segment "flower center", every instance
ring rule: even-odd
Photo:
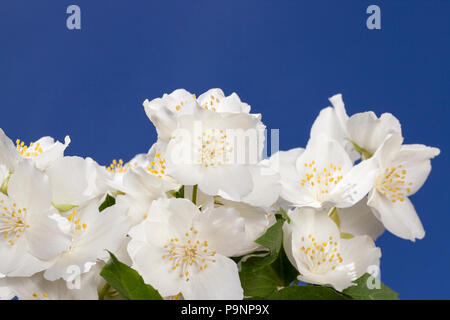
[[[215,263],[216,261],[214,258],[216,251],[209,249],[207,241],[201,241],[197,239],[197,232],[194,228],[190,228],[190,232],[187,232],[182,239],[177,238],[173,238],[163,247],[166,249],[166,253],[162,257],[163,260],[168,260],[171,265],[171,270],[175,271],[177,270],[180,274],[180,278],[184,278],[186,282],[189,281],[189,276],[192,271],[192,267],[201,271],[206,270],[208,266],[208,263]]]
[[[76,210],[73,210],[71,214],[69,214],[68,219],[72,224],[72,234],[74,234],[79,231],[87,229],[87,224],[83,223],[81,223],[81,221],[79,217],[77,217],[78,213]]]
[[[310,163],[304,163],[305,172],[305,176],[301,179],[300,184],[302,187],[306,187],[310,189],[314,193],[315,197],[318,201],[322,201],[327,195],[334,186],[344,178],[340,174],[342,169],[341,167],[337,167],[332,163],[330,163],[329,168],[325,167],[321,168],[317,167],[315,160]]]
[[[202,165],[205,167],[209,167],[218,166],[230,161],[230,155],[233,149],[230,144],[227,140],[227,136],[223,130],[213,129],[210,129],[203,131],[201,135],[197,137],[198,143],[198,147],[197,151],[199,155],[197,159],[197,163]]]
[[[185,102],[184,101],[180,101],[176,106],[176,108],[175,106],[176,111],[180,111],[183,107],[185,104]],[[196,95],[194,94],[192,94],[192,96],[195,100],[196,99]]]
[[[4,200],[0,200],[1,207],[0,224],[0,232],[3,239],[7,241],[13,247],[16,239],[20,238],[22,233],[30,226],[23,221],[25,220],[26,208],[18,208],[16,203],[13,203],[11,207],[7,205]]]
[[[166,160],[161,157],[161,152],[160,154],[159,152],[155,154],[155,157],[153,161],[150,161],[150,165],[147,168],[148,171],[159,178],[161,178],[166,175],[165,174],[166,164]]]
[[[201,107],[207,110],[217,111],[216,110],[216,108],[214,106],[215,104],[220,102],[220,100],[212,95],[211,95],[207,101],[206,100],[202,106],[201,104]]]
[[[392,202],[400,201],[404,201],[406,196],[411,193],[412,182],[406,183],[406,176],[407,172],[404,168],[403,170],[401,165],[396,166],[398,167],[386,168],[385,171],[377,176],[375,186],[378,191],[387,197],[391,199]]]
[[[114,173],[125,173],[130,168],[131,164],[129,163],[124,164],[124,161],[121,159],[118,160],[118,162],[115,158],[110,165],[107,168],[108,171]],[[137,163],[135,163],[135,166],[137,166]]]
[[[25,145],[25,143],[19,139],[17,139],[16,142],[16,147],[19,153],[24,157],[29,158],[36,157],[43,153],[43,150],[39,142],[35,144],[32,141],[29,145]]]
[[[307,266],[310,271],[317,274],[322,274],[328,272],[330,269],[334,271],[336,267],[344,261],[338,251],[338,247],[339,243],[337,241],[333,241],[333,237],[331,235],[328,240],[329,241],[317,242],[316,239],[310,234],[305,238],[303,235],[301,238],[302,246],[300,249],[303,259]]]

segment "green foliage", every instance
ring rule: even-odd
[[[183,186],[185,185],[181,186],[179,190],[174,193],[174,197],[177,198],[184,198],[185,194],[185,186]]]
[[[247,259],[243,262],[241,266],[243,271],[248,272],[256,271],[272,264],[278,257],[282,247],[283,235],[282,227],[285,221],[283,217],[277,215],[277,222],[266,231],[266,233],[255,241],[256,243],[265,247],[268,249],[268,254],[263,257],[258,257],[252,256]]]
[[[267,298],[270,300],[347,300],[352,299],[329,287],[319,286],[314,286],[308,285],[306,286],[292,286],[284,288],[274,293]]]
[[[282,227],[288,217],[284,210],[280,209],[278,214],[276,223],[267,230],[265,234],[254,241],[267,249],[266,253],[262,252],[257,255],[254,254],[247,258],[243,258],[240,263],[241,268],[240,275],[241,283],[246,297],[258,298],[263,299],[275,293],[279,287],[289,286],[296,278],[298,274],[297,270],[292,266],[285,254],[282,246],[283,240],[283,232]]]
[[[370,275],[366,273],[357,280],[353,282],[358,285],[347,288],[343,292],[343,293],[355,299],[362,300],[399,300],[399,294],[388,287],[380,281],[379,289],[375,287],[370,290],[369,285],[373,281],[375,281]]]
[[[142,278],[138,273],[138,272],[121,262],[110,252],[110,260],[103,268],[100,274],[108,283],[112,287],[120,293],[125,298],[131,300],[162,300],[161,295],[152,286],[145,284]],[[100,293],[99,296],[101,298]]]
[[[115,205],[116,201],[114,197],[113,197],[108,194],[107,193],[105,201],[100,205],[99,210],[101,212],[107,208],[112,206]]]

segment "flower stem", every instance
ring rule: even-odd
[[[98,296],[99,300],[104,300],[105,297],[109,291],[109,290],[111,287],[109,283],[106,283],[103,287],[98,293]]]
[[[192,201],[196,206],[197,202],[196,204],[197,200],[197,195],[198,185],[194,185],[193,188],[192,197]]]

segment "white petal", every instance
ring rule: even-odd
[[[373,191],[369,198],[368,205],[374,209],[374,213],[378,219],[382,222],[386,229],[398,237],[415,241],[416,238],[421,239],[426,235],[421,222],[410,200],[406,197],[404,201],[399,201],[393,202],[388,198],[375,191]]]
[[[67,282],[63,280],[53,281],[49,281],[44,278],[42,273],[40,273],[28,278],[20,277],[12,278],[8,278],[6,282],[11,289],[20,300],[98,300],[98,294],[94,279],[96,273],[85,274],[78,278],[74,272],[74,280]]]
[[[280,196],[284,199],[295,204],[313,204],[315,200],[311,193],[306,188],[300,188],[300,183],[301,177],[297,170],[296,164],[298,159],[303,153],[305,149],[297,148],[286,151],[279,151],[270,158],[271,167],[275,170],[279,172],[280,176],[281,190]]]
[[[28,212],[41,213],[48,211],[51,207],[51,191],[48,177],[36,168],[28,160],[24,160],[19,163],[16,171],[11,176],[8,185],[8,194],[12,200],[16,202],[19,207],[26,208]]]
[[[158,247],[150,244],[142,245],[139,250],[132,252],[129,250],[133,263],[132,268],[136,270],[143,278],[145,283],[149,284],[155,288],[163,296],[170,296],[177,295],[181,290],[185,280],[179,276],[179,271],[173,270],[167,260],[162,259],[162,256],[167,253],[162,247]],[[129,245],[133,246],[134,239],[132,239]]]
[[[85,159],[78,157],[65,157],[54,162],[46,171],[47,175],[49,176],[53,194],[53,202],[57,204],[79,204],[95,196],[94,191],[96,187],[97,172],[96,165],[92,159]]]
[[[411,188],[407,195],[412,195],[420,189],[426,180],[431,170],[431,164],[430,160],[441,153],[439,149],[422,145],[403,145],[393,161],[393,166],[401,165],[406,171],[406,182],[413,184],[408,186]]]
[[[372,158],[377,159],[380,168],[386,168],[390,167],[392,162],[397,155],[400,150],[403,140],[403,136],[396,134],[392,134],[387,137],[383,143],[375,153]]]
[[[379,119],[373,112],[366,112],[362,113],[358,113],[354,115],[348,120],[347,127],[349,138],[360,147],[373,154],[382,144],[389,134],[397,134],[401,136],[401,126],[398,120],[390,113],[383,113]]]
[[[253,206],[251,206],[241,202],[236,202],[228,201],[224,199],[217,199],[216,201],[222,204],[226,207],[232,208],[238,211],[240,216],[244,219],[246,240],[243,240],[240,245],[241,249],[234,254],[236,256],[242,256],[256,250],[261,246],[254,242],[258,238],[263,235],[270,226],[273,221],[274,217],[268,215],[265,209]]]
[[[243,197],[242,201],[250,204],[254,206],[269,207],[277,201],[279,197],[281,190],[281,186],[279,174],[277,174],[274,170],[270,168],[267,160],[263,160],[259,165],[255,166],[250,166],[250,172],[252,176],[253,186],[253,190],[247,195]]]
[[[328,206],[335,206],[341,208],[350,207],[359,201],[368,194],[369,191],[373,188],[378,171],[377,162],[375,158],[372,158],[361,162],[354,166],[349,172],[345,174],[343,178],[330,193],[330,194],[326,202]]]
[[[329,99],[333,106],[334,107],[328,107],[322,110],[311,128],[310,142],[320,135],[323,134],[339,142],[349,155],[352,161],[355,161],[360,158],[359,153],[355,151],[352,144],[348,139],[347,126],[348,116],[346,112],[344,103],[341,94],[337,94]]]
[[[245,166],[228,166],[224,165],[216,168],[207,168],[202,170],[203,174],[198,184],[199,189],[209,195],[219,195],[227,199],[238,201],[243,197],[247,195],[252,191],[253,187],[252,175],[251,175],[249,167]]]
[[[158,98],[151,101],[146,100],[143,104],[146,114],[156,127],[158,134],[158,136],[161,141],[168,142],[173,132],[176,128],[176,119],[182,115],[191,114],[195,114],[201,110],[192,94],[183,89],[177,89],[169,95],[165,94],[162,98]]]
[[[34,159],[36,165],[40,170],[44,170],[48,168],[53,162],[59,159],[63,158],[65,149],[67,148],[71,141],[69,136],[66,136],[63,144],[58,141],[55,142],[53,138],[49,137],[44,137],[34,143],[37,144],[38,142],[43,150],[43,152]]]
[[[305,152],[301,154],[296,163],[297,171],[300,177],[297,181],[297,187],[299,196],[296,202],[284,197],[296,206],[309,206],[319,208],[329,197],[331,202],[340,202],[344,201],[344,191],[348,190],[348,184],[353,182],[350,177],[350,182],[345,184],[346,188],[341,187],[342,190],[338,190],[334,191],[335,187],[335,183],[330,182],[328,186],[324,188],[324,181],[328,179],[327,177],[319,178],[319,174],[332,173],[334,179],[341,175],[345,178],[347,173],[352,169],[353,163],[344,149],[336,140],[330,140],[327,136],[321,135],[310,142]],[[307,174],[314,175],[309,184]],[[290,181],[293,190],[295,181]],[[324,193],[323,189],[327,189],[329,193]],[[307,194],[314,201],[308,200]],[[334,169],[332,170],[332,166],[340,170]],[[313,166],[317,171],[313,172]],[[302,180],[306,181],[302,184]]]
[[[338,208],[337,210],[340,221],[340,228],[341,232],[347,233],[355,236],[360,235],[366,235],[370,236],[374,241],[383,233],[385,229],[382,224],[374,215],[371,209],[367,204],[367,198],[363,198],[363,199],[351,207],[342,209]]]
[[[167,223],[170,227],[172,233],[173,231],[173,236],[182,235],[191,227],[195,217],[201,213],[197,207],[190,201],[186,199],[166,199],[162,198],[153,202],[149,212],[149,216],[147,219],[151,222],[158,222]]]
[[[28,241],[29,250],[33,255],[42,260],[52,260],[63,251],[67,250],[71,244],[72,238],[70,225],[68,221],[56,212],[50,215],[40,214],[28,214],[27,219],[27,223],[31,226],[24,232]]]
[[[358,236],[351,239],[342,239],[340,243],[340,249],[343,259],[343,264],[347,265],[352,272],[353,281],[357,279],[367,272],[370,266],[374,266],[379,267],[381,255],[381,250],[375,246],[374,241],[370,237],[366,236]]]
[[[81,219],[80,224],[86,225],[86,229],[75,231],[74,240],[69,251],[62,253],[58,258],[54,265],[45,272],[45,278],[52,281],[61,278],[68,279],[71,274],[67,272],[70,266],[78,266],[82,274],[88,272],[98,259],[105,259],[108,255],[107,251],[115,253],[122,244],[129,229],[129,223],[125,209],[117,204],[108,208],[101,212],[98,211],[98,205],[94,200],[88,206],[77,211],[77,219]]]
[[[0,255],[2,258],[0,261],[0,273],[10,277],[16,276],[21,277],[28,277],[49,267],[54,262],[50,261],[44,261],[37,258],[29,253],[26,239],[23,237],[12,246],[5,242],[5,243],[0,244]]]
[[[282,178],[283,179],[298,175],[296,168],[296,164],[297,160],[301,154],[306,150],[302,148],[295,148],[287,151],[280,151],[276,153],[270,157],[270,164],[271,168],[275,171],[279,173]]]
[[[7,287],[0,287],[0,300],[10,300],[14,298],[15,296],[15,294]]]
[[[240,282],[237,265],[234,261],[220,255],[216,255],[216,262],[208,265],[208,268],[201,271],[197,270],[192,274],[189,282],[184,282],[184,287],[182,291],[184,298],[188,300],[243,300],[243,290]]]
[[[0,164],[2,164],[6,166],[10,171],[14,171],[16,165],[20,160],[20,154],[18,153],[16,148],[13,142],[6,135],[2,129],[0,129]]]
[[[252,241],[246,244],[245,220],[241,217],[239,212],[232,208],[227,208],[222,206],[217,208],[211,208],[204,211],[201,215],[197,215],[194,221],[194,227],[198,232],[198,238],[204,241],[207,240],[210,247],[217,251],[220,254],[226,256],[234,256],[244,248],[251,244]]]

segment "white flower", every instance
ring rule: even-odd
[[[249,114],[250,110],[250,106],[246,103],[242,102],[236,93],[234,93],[227,97],[221,89],[211,89],[201,95],[197,99],[195,94],[190,93],[184,89],[178,89],[169,94],[164,94],[162,98],[156,98],[151,101],[145,100],[143,104],[146,114],[156,127],[159,141],[167,143],[171,137],[172,133],[177,128],[177,118],[184,115],[194,115],[199,113],[202,109],[214,111],[221,113],[245,113]],[[260,115],[253,115],[256,117],[260,117]]]
[[[156,143],[150,150],[148,155],[143,156],[139,156],[139,162],[133,162],[137,165],[131,165],[122,176],[122,180],[117,187],[119,191],[124,194],[119,194],[117,198],[117,202],[122,204],[127,207],[129,217],[131,218],[133,226],[141,222],[146,216],[152,202],[161,197],[166,197],[167,192],[173,190],[177,190],[181,187],[174,179],[167,175],[166,170],[166,160],[164,154],[158,151],[161,150]]]
[[[41,272],[29,277],[11,277],[5,278],[1,283],[8,286],[9,290],[13,293],[13,296],[17,296],[19,300],[97,300],[98,296],[96,284],[94,280],[96,276],[96,272],[90,272],[76,277],[74,273],[74,278],[69,283],[63,280],[51,281],[46,280]]]
[[[51,191],[48,179],[43,173],[38,170],[27,160],[23,160],[17,166],[15,172],[11,175],[8,185],[8,197],[0,192],[0,272],[7,276],[30,276],[49,267],[60,252],[67,250],[71,243],[70,226],[66,220],[51,206]]]
[[[146,100],[144,104],[147,115],[154,124],[158,133],[158,145],[167,147],[167,151],[162,147],[160,152],[166,155],[167,161],[167,173],[180,183],[186,185],[198,185],[199,189],[210,195],[219,195],[227,199],[240,201],[249,194],[249,201],[253,204],[262,199],[261,189],[252,194],[254,180],[264,179],[256,167],[261,159],[264,143],[264,137],[263,132],[265,127],[261,122],[261,114],[250,114],[250,106],[242,101],[235,93],[226,97],[221,89],[212,89],[201,95],[198,99],[192,94],[183,89],[179,89],[169,95],[165,95],[150,102]],[[265,181],[272,182],[269,176]],[[265,199],[264,205],[271,199]],[[240,181],[235,181],[238,176]]]
[[[351,207],[345,208],[336,208],[339,222],[340,222],[340,227],[341,235],[345,235],[349,237],[360,235],[369,235],[374,241],[383,233],[385,229],[382,223],[376,218],[371,209],[367,204],[367,197],[364,197],[363,199]]]
[[[341,145],[335,140],[330,139],[324,135],[320,135],[310,142],[306,149],[296,149],[286,152],[280,152],[273,156],[271,162],[279,162],[279,170],[281,182],[281,197],[298,207],[307,206],[318,208],[335,206],[342,208],[351,206],[363,198],[372,188],[376,171],[376,165],[373,159],[364,161],[354,166],[348,155]]]
[[[173,134],[166,151],[167,161],[167,173],[184,185],[198,185],[199,189],[210,195],[219,195],[225,198],[238,201],[253,190],[253,178],[251,172],[251,166],[256,166],[261,159],[264,139],[262,135],[264,127],[259,119],[248,114],[242,113],[219,113],[207,110],[194,116],[190,115],[179,117],[177,129]]]
[[[439,149],[416,144],[410,145],[402,145],[403,138],[399,135],[396,134],[389,136],[374,156],[379,166],[379,170],[377,174],[374,188],[369,195],[368,205],[373,209],[375,215],[389,231],[399,237],[413,241],[417,238],[422,239],[425,234],[423,227],[413,205],[408,197],[417,192],[424,183],[428,176],[431,170],[431,164],[430,160],[441,153]]]
[[[44,137],[27,145],[22,141],[18,139],[16,141],[16,145],[7,137],[2,129],[0,129],[0,164],[4,165],[12,172],[21,159],[30,159],[40,170],[45,170],[50,164],[64,156],[64,152],[70,143],[70,137],[66,135],[64,145],[50,137]]]
[[[216,205],[217,214],[222,212],[226,215],[228,215],[230,211],[234,211],[239,214],[240,217],[244,219],[245,233],[245,238],[236,250],[233,256],[243,256],[261,248],[261,246],[254,241],[263,235],[271,225],[276,222],[274,214],[268,213],[266,209],[249,205],[243,202],[235,202],[217,197],[215,201]]]
[[[164,296],[176,296],[181,292],[185,299],[243,299],[243,291],[241,287],[236,263],[227,257],[234,255],[240,248],[241,244],[245,239],[245,228],[244,221],[235,211],[222,208],[201,212],[191,201],[184,199],[160,199],[152,203],[149,217],[129,232],[131,240],[128,246],[128,251],[133,263],[132,267],[142,275],[145,282],[153,286]]]
[[[283,227],[284,233],[284,248],[289,259],[300,273],[299,280],[313,284],[333,286],[336,290],[341,291],[352,285],[352,282],[364,274],[369,266],[378,266],[381,253],[380,249],[376,247],[372,239],[367,236],[357,236],[351,239],[341,239],[338,227],[328,216],[326,212],[318,212],[312,208],[298,208],[288,213],[291,220],[290,224],[286,222]]]
[[[54,264],[45,271],[44,276],[47,280],[53,281],[62,278],[66,280],[70,277],[72,273],[70,268],[76,265],[81,274],[88,272],[98,259],[106,259],[108,256],[107,250],[111,252],[116,252],[125,240],[126,235],[129,230],[130,225],[126,213],[126,209],[119,205],[112,206],[99,213],[98,203],[95,199],[69,212],[67,217],[71,224],[72,235],[73,239],[69,249],[59,254]]]
[[[390,113],[383,113],[379,119],[374,112],[368,112],[358,113],[350,117],[347,115],[341,93],[337,94],[329,99],[333,106],[323,109],[315,121],[311,129],[311,140],[321,134],[325,134],[331,138],[337,140],[346,150],[353,161],[357,160],[360,156],[359,152],[354,148],[353,143],[358,147],[370,153],[362,156],[367,157],[375,152],[389,134],[396,133],[401,135],[401,126],[398,120]]]
[[[281,191],[280,175],[270,165],[269,159],[264,159],[256,165],[249,167],[252,178],[253,189],[250,193],[242,197],[241,201],[256,207],[263,207],[268,208],[274,205],[278,201]]]
[[[50,181],[52,189],[52,200],[56,207],[63,205],[70,205],[74,206],[79,205],[94,198],[100,198],[104,196],[106,192],[106,169],[98,165],[95,161],[90,158],[85,159],[80,157],[71,156],[62,158],[54,162],[47,168],[46,173]]]
[[[215,89],[211,89],[199,96],[197,100],[199,105],[206,110],[210,110],[222,113],[250,113],[251,107],[246,103],[242,102],[237,94],[233,93],[229,96],[225,96],[224,92],[220,89],[216,88]]]
[[[123,192],[124,187],[123,182],[125,176],[128,172],[134,168],[145,168],[149,166],[149,158],[147,154],[139,154],[134,157],[130,161],[126,163],[121,159],[118,160],[114,159],[110,165],[106,169],[108,173],[105,180],[109,190],[113,194],[119,192]]]
[[[168,142],[172,133],[176,128],[177,123],[176,119],[180,116],[188,114],[194,114],[201,111],[196,99],[194,95],[183,89],[178,89],[170,94],[164,94],[162,98],[157,98],[151,101],[145,100],[143,104],[146,114],[155,126],[158,134],[158,139],[164,143]]]
[[[216,212],[225,212],[227,215],[229,211],[233,211],[242,218],[244,219],[245,234],[246,234],[245,238],[240,245],[240,247],[233,256],[243,256],[256,250],[262,248],[254,241],[263,235],[271,225],[273,225],[276,221],[274,214],[270,212],[270,208],[266,208],[249,205],[245,202],[236,202],[225,199],[218,196],[209,196],[200,191],[198,191],[196,203],[202,211],[213,210],[222,208]],[[192,199],[192,187],[185,187],[184,192],[184,197],[187,199]]]

